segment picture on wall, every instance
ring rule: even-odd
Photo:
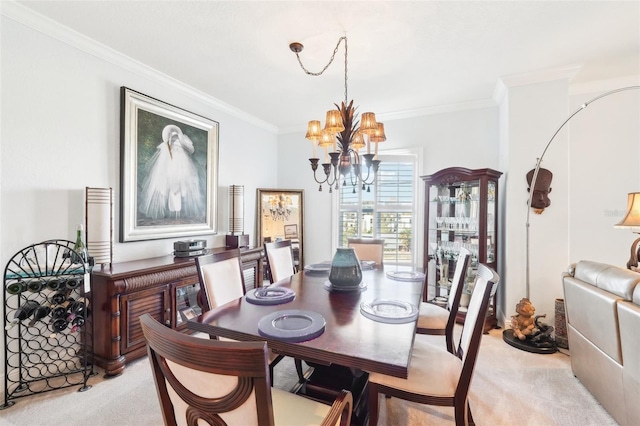
[[[214,121],[124,87],[121,87],[121,148],[120,241],[124,242],[167,238],[186,237],[216,233],[218,154],[218,123]]]

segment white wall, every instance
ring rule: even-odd
[[[84,187],[112,187],[114,191],[115,210],[114,262],[118,262],[171,254],[175,239],[125,243],[118,243],[119,177],[120,86],[125,86],[219,122],[219,172],[218,235],[204,237],[209,247],[223,246],[228,224],[228,186],[234,184],[245,185],[246,212],[256,212],[255,188],[276,186],[277,154],[277,138],[275,129],[228,107],[169,78],[112,52],[104,52],[99,49],[88,52],[80,48],[84,42],[58,28],[57,39],[7,17],[1,16],[1,62],[0,197],[0,264],[4,266],[12,256],[26,246],[48,239],[75,239],[76,224],[84,222]],[[255,221],[252,214],[248,213],[244,230],[254,237]],[[0,374],[4,375],[4,360],[0,359]],[[0,315],[5,315],[2,305]]]
[[[118,243],[119,175],[120,87],[125,86],[219,122],[219,175],[218,236],[205,237],[209,246],[222,246],[228,225],[227,189],[230,184],[245,184],[246,212],[255,212],[255,188],[276,185],[277,156],[275,128],[253,124],[227,109],[218,107],[216,101],[162,75],[122,58],[99,57],[2,16],[2,119],[1,198],[3,207],[0,218],[0,263],[4,265],[13,254],[29,244],[52,238],[75,239],[75,225],[84,221],[84,187],[113,187],[115,203],[115,234],[114,261],[118,262],[169,254],[176,239],[126,243]],[[251,213],[245,221],[245,230],[253,237],[255,221]]]
[[[551,206],[540,215],[530,214],[530,297],[536,308],[536,314],[547,314],[546,323],[554,325],[554,300],[563,297],[561,275],[571,263],[584,259],[599,261],[624,267],[629,256],[629,247],[635,236],[628,231],[613,228],[626,210],[627,193],[640,191],[640,89],[610,95],[593,103],[573,117],[554,139],[546,153],[542,165],[553,172]],[[506,318],[515,314],[515,305],[525,294],[526,206],[527,198],[525,174],[530,170],[559,126],[584,103],[610,90],[640,83],[638,75],[627,78],[596,82],[587,86],[572,86],[567,78],[510,87],[508,97],[501,106],[501,128],[501,164],[507,169],[505,206],[503,214],[505,239],[502,277],[503,291],[502,305]]]

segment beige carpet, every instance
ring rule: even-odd
[[[553,425],[598,426],[617,425],[615,422],[571,373],[569,356],[565,354],[541,355],[527,353],[511,347],[502,341],[501,330],[495,330],[483,337],[479,358],[471,388],[470,404],[476,424],[482,426],[542,426]],[[101,374],[88,380],[93,387],[85,392],[78,392],[76,387],[16,399],[14,406],[0,412],[0,425],[48,426],[59,425],[97,426],[128,425],[162,425],[162,419],[147,358],[129,364],[122,376],[104,380]],[[406,402],[393,398],[382,398],[379,424],[388,426],[453,424],[452,409],[426,406]],[[275,382],[277,386],[288,389],[295,380],[295,371],[291,359],[287,358],[276,367]],[[417,338],[441,339],[417,335]]]

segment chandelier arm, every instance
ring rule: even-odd
[[[303,64],[301,60],[299,55],[299,51],[294,51],[300,66],[307,75],[315,76],[319,76],[323,74],[333,62],[336,54],[343,39],[345,42],[345,62],[346,60],[346,45],[347,37],[342,35],[338,41],[331,57],[329,61],[320,72],[313,72],[308,70]],[[346,72],[346,63],[345,65],[345,74]]]
[[[607,96],[620,92],[629,90],[640,89],[640,86],[628,86],[621,88],[615,89],[604,93],[584,103],[566,119],[564,121],[557,129],[547,143],[541,155],[537,160],[536,164],[530,185],[529,195],[527,203],[526,228],[526,244],[525,248],[526,252],[526,261],[525,270],[526,274],[525,279],[525,296],[528,300],[530,296],[530,244],[529,240],[530,214],[531,206],[533,195],[533,191],[543,158],[552,142],[564,126],[576,115],[592,103]]]

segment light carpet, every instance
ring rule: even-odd
[[[484,334],[470,394],[470,405],[476,424],[482,426],[574,426],[611,426],[618,425],[571,373],[569,356],[565,353],[542,355],[524,352],[507,345],[502,339],[502,330],[492,330],[489,335]],[[99,375],[88,379],[92,389],[80,393],[74,387],[16,399],[13,407],[0,411],[0,424],[8,426],[58,426],[162,425],[162,418],[148,360],[144,358],[129,364],[121,376],[104,380],[102,370],[98,369]],[[396,398],[381,398],[379,424],[388,426],[453,424],[453,409],[427,406],[403,401]],[[295,383],[296,375],[292,358],[286,358],[275,367],[274,385],[288,390]],[[425,338],[443,345],[444,338],[419,335],[415,338]]]

